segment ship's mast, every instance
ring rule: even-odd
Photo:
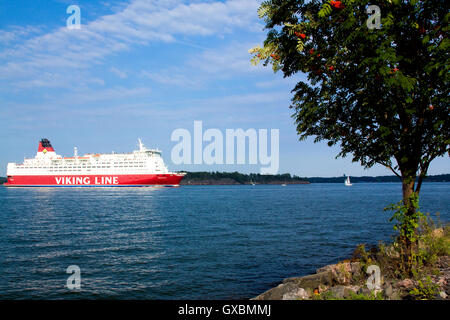
[[[143,149],[145,149],[143,144],[140,138],[138,138],[139,143],[139,147],[141,152],[145,150]]]

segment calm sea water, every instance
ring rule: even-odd
[[[393,234],[392,226],[382,208],[390,203],[399,201],[401,186],[393,183],[365,184],[361,183],[348,187],[338,184],[289,185],[285,187],[264,185],[248,186],[184,186],[177,188],[0,188],[0,299],[199,299],[245,299],[258,295],[287,277],[314,273],[316,268],[348,257],[358,243],[376,244],[378,240],[388,241]],[[450,183],[425,183],[421,195],[422,212],[441,213],[441,220],[450,221]],[[65,284],[70,275],[65,272],[69,265],[78,265],[81,270],[81,292],[70,291]]]

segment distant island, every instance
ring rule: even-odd
[[[365,176],[357,177],[351,176],[351,183],[366,182],[370,183],[385,182],[400,182],[400,180],[397,176],[391,175],[393,176]],[[323,177],[318,177],[304,178],[308,181],[312,183],[343,183],[346,177],[345,175],[341,177],[329,177],[331,178]],[[450,182],[450,174],[441,174],[439,175],[433,175],[427,176],[424,180],[424,182]]]
[[[322,183],[344,183],[346,176],[336,177],[301,177],[287,173],[275,175],[265,175],[252,173],[250,174],[245,174],[237,172],[187,172],[185,178],[181,181],[181,185],[235,185],[258,184],[299,184]],[[391,182],[400,182],[398,177],[394,176],[369,176],[355,177],[351,176],[351,183],[368,183]],[[450,182],[450,174],[428,175],[424,180],[424,182]],[[4,183],[8,180],[4,177],[0,177],[0,184]]]
[[[301,177],[287,173],[275,175],[247,174],[236,172],[187,172],[187,174],[181,182],[182,185],[223,185],[256,184],[298,184],[321,183],[344,183],[346,176],[336,177]],[[395,176],[379,176],[375,177],[369,176],[363,176],[361,177],[351,177],[351,182],[354,183],[368,182],[366,183],[383,182],[400,182],[399,178]],[[443,174],[439,175],[429,176],[423,182],[450,182],[450,174]]]
[[[309,184],[310,182],[303,178],[296,176],[292,176],[288,173],[275,175],[249,174],[245,174],[237,172],[187,172],[187,174],[180,184],[183,185],[231,185],[256,184]]]

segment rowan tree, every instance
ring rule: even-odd
[[[263,46],[251,49],[252,63],[271,64],[275,71],[281,71],[287,78],[300,73],[307,76],[294,87],[291,107],[301,141],[312,135],[316,141],[327,141],[329,146],[339,145],[341,158],[351,154],[352,160],[367,168],[381,163],[401,179],[404,210],[401,220],[401,240],[404,245],[405,259],[410,259],[415,240],[414,236],[417,225],[417,198],[431,162],[435,157],[450,155],[449,86],[449,2],[444,0],[410,1],[390,0],[349,0],[335,1],[269,0],[262,3],[257,13],[266,23],[267,36]],[[379,26],[375,17],[372,4],[380,8]]]

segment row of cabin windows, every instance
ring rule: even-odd
[[[89,165],[73,166],[64,166],[54,165],[52,166],[26,166],[28,167],[18,166],[17,168],[37,169],[46,168],[57,168],[55,169],[62,168],[111,168],[111,165],[103,165],[93,166]],[[113,166],[116,167],[144,167],[144,165],[140,165],[136,164],[134,165],[123,165]],[[157,168],[160,165],[156,165]]]
[[[94,169],[107,169],[112,167],[110,166],[86,166],[58,167],[53,167],[49,166],[51,167],[16,167],[19,169],[46,169],[58,171],[59,170],[65,170],[84,169],[89,169],[87,170]],[[113,168],[144,168],[143,164],[138,166],[137,165],[135,166],[116,166]],[[156,164],[156,168],[159,168],[158,164],[157,166]]]

